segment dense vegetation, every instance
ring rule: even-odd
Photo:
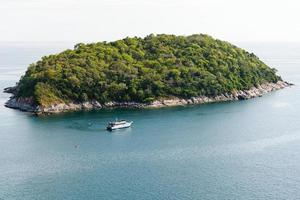
[[[83,102],[89,100],[96,100],[100,102],[115,101],[127,101],[148,102],[161,97],[177,96],[185,98],[202,95],[213,96],[223,93],[246,89],[264,82],[277,82],[281,78],[275,74],[275,70],[268,67],[253,54],[234,46],[227,42],[216,40],[207,35],[176,36],[175,35],[150,35],[144,38],[127,38],[113,42],[103,42],[88,44],[75,44],[74,50],[67,50],[61,53],[44,57],[39,61],[30,65],[26,73],[18,83],[17,97],[34,97],[37,104],[48,105],[60,102]]]

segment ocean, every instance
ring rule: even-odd
[[[67,199],[101,199],[160,200],[205,199],[209,200],[226,199],[299,199],[300,193],[300,44],[290,43],[242,43],[238,45],[254,53],[270,66],[276,68],[284,80],[295,84],[295,86],[267,94],[262,97],[244,101],[230,102],[156,109],[120,109],[70,113],[40,117],[4,107],[4,103],[8,100],[10,94],[0,93],[0,200],[18,199],[27,200],[37,199],[42,200]],[[29,65],[45,55],[59,52],[73,45],[62,43],[0,43],[0,90],[15,84]],[[117,117],[135,121],[131,128],[110,132],[105,130],[106,124]]]

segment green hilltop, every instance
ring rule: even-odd
[[[144,38],[127,38],[112,42],[101,42],[89,44],[76,44],[73,50],[67,50],[55,55],[46,56],[29,66],[24,76],[23,75],[17,85],[16,97],[33,97],[35,104],[44,106],[64,102],[84,102],[90,100],[96,100],[102,103],[113,101],[123,102],[127,101],[144,102],[150,102],[156,99],[170,97],[188,98],[201,95],[214,96],[224,93],[230,93],[236,90],[244,90],[268,82],[276,82],[282,79],[276,75],[276,70],[269,67],[261,61],[255,55],[224,41],[218,40],[203,34],[187,36],[163,35],[151,35]]]

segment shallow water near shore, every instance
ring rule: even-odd
[[[256,54],[270,66],[278,69],[284,80],[294,83],[295,86],[267,94],[262,97],[244,101],[155,109],[111,109],[87,112],[76,112],[50,116],[38,117],[2,106],[10,94],[0,93],[0,199],[148,199],[298,199],[300,193],[300,44],[241,44],[240,46]],[[72,47],[68,44],[22,44],[0,44],[0,89],[13,85],[24,72],[29,63],[36,61],[41,56]],[[131,128],[109,132],[105,130],[107,122],[117,117],[135,121]]]

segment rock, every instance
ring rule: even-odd
[[[190,99],[188,99],[187,102],[187,104],[193,104],[193,101]]]
[[[192,97],[191,100],[194,104],[198,103],[198,99],[196,97]]]
[[[103,105],[106,107],[113,107],[115,104],[115,102],[108,102]]]
[[[219,95],[212,97],[203,96],[193,97],[189,99],[172,98],[170,99],[156,100],[148,104],[135,102],[108,102],[102,105],[98,101],[94,100],[81,103],[69,102],[71,103],[59,103],[44,107],[42,106],[35,105],[32,97],[25,98],[21,98],[11,97],[5,104],[6,107],[18,109],[24,111],[33,112],[39,114],[47,114],[65,112],[69,111],[97,109],[101,109],[105,107],[109,108],[116,107],[124,107],[145,108],[143,107],[157,108],[167,106],[174,106],[192,104],[201,104],[206,103],[226,101],[239,100],[244,100],[256,97],[260,97],[264,94],[272,91],[281,89],[293,85],[287,82],[279,81],[276,83],[265,83],[260,85],[256,87],[253,87],[248,90],[242,91],[233,91],[231,94],[227,93]],[[13,88],[7,88],[6,91],[13,91]]]
[[[156,108],[164,106],[162,105],[164,104],[160,101],[157,100],[153,101],[150,105],[149,103],[148,107]]]
[[[180,99],[175,98],[175,99],[162,100],[164,101],[162,103],[167,106],[181,105],[181,103]]]
[[[17,88],[15,85],[14,87],[10,87],[4,88],[4,91],[2,92],[7,93],[16,94],[17,90]]]
[[[93,108],[94,107],[92,103],[90,102],[85,102],[83,103],[82,104],[82,108],[86,110],[89,110]]]
[[[95,100],[96,101],[92,101],[92,104],[94,108],[102,108],[102,106],[99,102]]]
[[[37,106],[33,104],[33,98],[30,97],[26,98],[19,98],[11,97],[5,104],[5,106],[11,108],[18,109],[22,111],[34,112],[36,110]]]
[[[188,104],[186,100],[184,99],[182,99],[181,102],[182,105],[184,105]]]

